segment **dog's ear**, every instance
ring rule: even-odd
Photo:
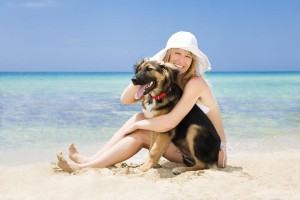
[[[149,60],[149,59],[145,57],[146,58],[144,58],[138,62],[138,63],[134,65],[134,67],[135,75],[137,73],[140,66]]]
[[[174,82],[175,81],[179,73],[179,71],[177,70],[172,70],[173,74],[172,73],[173,77]]]
[[[179,72],[178,68],[173,64],[169,63],[164,63],[163,65],[167,68],[169,72],[172,76],[172,78],[171,76],[172,81],[176,81],[177,75],[178,77]]]

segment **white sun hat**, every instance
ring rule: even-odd
[[[167,50],[171,49],[172,48],[179,48],[190,52],[194,54],[198,59],[198,66],[196,69],[197,74],[202,75],[204,75],[204,72],[207,71],[211,70],[211,65],[206,55],[199,50],[197,40],[195,36],[192,33],[188,32],[181,31],[172,35],[168,40],[166,47],[153,56],[150,60],[155,60],[162,61],[164,58],[166,54]]]

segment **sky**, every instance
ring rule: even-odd
[[[133,70],[133,65],[144,57],[150,57],[160,50],[164,48],[169,37],[177,31],[190,31],[197,37],[199,47],[208,57],[212,65],[212,71],[300,71],[300,0],[173,0],[35,0],[0,0],[0,72],[53,72],[129,72]]]

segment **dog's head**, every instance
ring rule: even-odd
[[[140,90],[136,93],[135,98],[138,99],[143,95],[150,94],[154,96],[159,94],[165,91],[169,87],[172,82],[175,82],[178,72],[178,71],[175,66],[170,63],[166,63],[154,61],[149,61],[146,59],[144,59],[135,65],[135,76],[131,79],[133,84],[136,85],[141,85]]]

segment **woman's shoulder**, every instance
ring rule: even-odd
[[[190,79],[186,84],[184,90],[184,92],[193,94],[199,96],[199,97],[203,95],[203,93],[204,93],[209,90],[208,84],[206,82],[202,77],[198,76],[195,76],[191,78]]]
[[[209,85],[208,84],[203,77],[199,76],[193,76],[193,78],[192,76],[188,82],[187,81],[186,87],[192,87],[197,86],[197,88],[206,89],[204,88],[209,88]]]

